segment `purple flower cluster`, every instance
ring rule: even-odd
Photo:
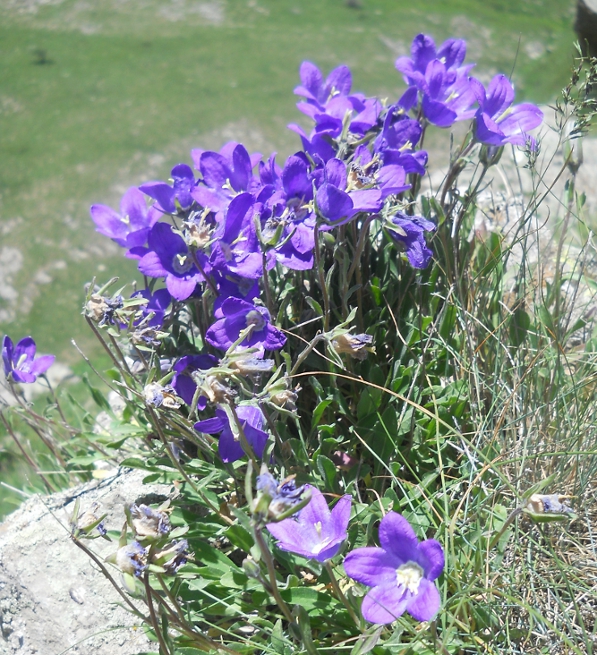
[[[474,142],[499,147],[506,143],[524,145],[543,117],[539,108],[527,103],[513,106],[514,90],[505,76],[496,76],[487,88],[469,74],[474,65],[465,63],[465,41],[450,39],[437,48],[432,38],[421,33],[412,41],[411,56],[398,58],[396,65],[408,87],[397,101],[389,104],[353,91],[350,68],[341,65],[325,76],[314,63],[304,62],[300,68],[300,85],[293,91],[301,98],[296,107],[313,123],[309,133],[295,124],[288,127],[300,136],[302,147],[283,162],[248,151],[242,143],[230,142],[217,151],[196,149],[191,152],[192,165],[181,163],[172,168],[169,181],[151,181],[126,191],[118,212],[104,205],[94,205],[90,211],[97,230],[125,248],[127,257],[135,259],[149,286],[124,303],[134,303],[134,313],[124,329],[130,329],[132,343],[155,347],[165,335],[159,333],[186,304],[195,316],[201,311],[201,345],[212,354],[180,349],[164,374],[172,387],[153,381],[144,388],[149,404],[177,409],[183,401],[194,411],[208,411],[208,417],[197,421],[194,428],[205,435],[218,435],[220,456],[227,463],[243,457],[248,444],[260,458],[269,439],[264,415],[256,403],[257,392],[240,402],[222,370],[230,370],[232,358],[244,356],[265,361],[271,352],[284,348],[288,337],[276,324],[275,312],[280,310],[268,287],[269,272],[306,271],[314,268],[320,242],[336,237],[329,232],[366,234],[368,229],[385,230],[406,262],[418,270],[427,267],[434,255],[426,239],[437,227],[431,219],[413,214],[414,179],[426,173],[427,153],[418,146],[429,123],[445,128],[460,120],[474,119]],[[20,352],[17,357],[6,353],[5,362],[15,381],[40,369],[28,355]],[[357,358],[374,349],[365,334]],[[231,425],[227,404],[235,404],[239,425]],[[262,372],[253,365],[253,373],[236,372],[257,381]],[[239,428],[247,439],[241,446]],[[338,339],[333,347],[343,349]]]
[[[529,138],[528,132],[541,125],[543,114],[538,107],[529,103],[512,106],[515,92],[510,81],[503,75],[495,75],[486,90],[480,80],[468,75],[475,64],[464,64],[466,45],[463,40],[451,39],[444,42],[438,50],[431,36],[420,34],[413,40],[410,57],[401,57],[396,60],[396,69],[402,73],[409,87],[402,100],[407,109],[412,109],[418,102],[422,114],[428,122],[440,127],[448,127],[457,121],[475,118],[475,138],[481,143],[500,146],[505,144],[524,145]]]
[[[348,576],[372,589],[364,597],[361,609],[364,618],[372,623],[385,624],[393,622],[407,610],[418,621],[428,621],[434,618],[440,607],[440,594],[434,582],[444,569],[444,552],[438,541],[430,539],[419,542],[411,526],[404,517],[394,512],[389,512],[382,520],[379,527],[379,536],[381,547],[356,548],[345,557],[344,568]],[[347,537],[351,501],[349,495],[343,496],[330,511],[322,493],[318,489],[305,485],[311,496],[309,503],[299,511],[298,516],[267,525],[267,529],[277,540],[277,547],[323,563],[336,556]]]

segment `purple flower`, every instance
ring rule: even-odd
[[[189,209],[193,203],[193,199],[192,192],[195,186],[195,181],[192,169],[187,164],[179,164],[172,169],[171,174],[173,185],[171,186],[163,182],[148,182],[139,187],[140,191],[157,201],[159,207],[165,212],[171,214],[175,214],[177,210],[176,200],[182,209]]]
[[[433,581],[442,573],[444,566],[444,555],[442,547],[436,540],[430,539],[419,542],[411,526],[404,517],[394,512],[389,512],[382,520],[379,527],[379,537],[381,548],[374,547],[358,548],[347,555],[344,562],[345,572],[352,578],[365,585],[372,587],[363,600],[361,611],[364,618],[373,623],[384,624],[391,623],[407,611],[418,621],[429,621],[435,617],[440,607],[440,594]]]
[[[504,74],[494,76],[486,91],[481,82],[471,77],[471,84],[480,106],[475,115],[475,135],[478,141],[485,144],[499,146],[509,143],[516,145],[525,145],[529,137],[527,132],[539,126],[543,119],[543,112],[535,105],[527,103],[511,106],[514,99],[514,90],[512,84]]]
[[[276,480],[267,470],[263,470],[262,464],[262,472],[257,476],[256,487],[258,494],[254,508],[255,513],[271,520],[275,520],[293,513],[293,508],[300,504],[303,499],[303,494],[305,490],[305,484],[297,488],[294,475],[287,478],[279,484]]]
[[[427,267],[434,253],[428,248],[424,234],[425,231],[434,231],[436,228],[435,224],[421,216],[410,216],[399,211],[386,225],[391,235],[405,250],[409,263],[415,268],[422,269]]]
[[[311,500],[299,513],[297,519],[291,518],[275,523],[271,523],[266,526],[269,531],[278,541],[277,546],[284,550],[292,552],[307,558],[323,562],[334,557],[347,537],[347,528],[350,516],[351,496],[346,494],[336,504],[331,512],[322,493],[314,487],[306,484],[305,489],[311,492]]]
[[[257,306],[240,298],[230,297],[223,302],[220,310],[222,315],[208,330],[206,334],[206,340],[213,346],[219,349],[226,350],[238,339],[242,331],[252,326],[252,330],[239,346],[243,347],[259,347],[264,350],[280,350],[286,342],[286,338],[280,330],[271,324],[269,311],[263,307]]]
[[[459,39],[450,39],[441,44],[439,52],[436,48],[434,40],[429,35],[419,34],[413,40],[411,47],[411,58],[405,57],[398,58],[395,63],[396,68],[404,74],[406,82],[411,85],[416,85],[420,83],[426,72],[429,63],[436,59],[444,63],[447,70],[457,70],[464,60],[466,53],[466,46],[464,41]]]
[[[211,355],[207,354],[201,355],[188,355],[183,357],[177,361],[173,368],[175,374],[172,380],[172,385],[178,396],[180,396],[188,406],[192,405],[193,400],[197,387],[197,385],[192,376],[193,372],[199,370],[206,370],[217,366],[218,360]],[[198,398],[197,406],[200,411],[204,410],[207,405],[207,398],[203,395]]]
[[[116,213],[113,209],[105,205],[93,205],[90,210],[91,217],[96,226],[96,231],[110,238],[123,248],[141,248],[146,243],[149,230],[158,220],[162,214],[156,208],[147,206],[143,193],[135,187],[130,187],[121,199],[120,208],[120,214]]]
[[[466,54],[465,41],[452,39],[444,42],[438,52],[432,37],[420,33],[414,39],[411,48],[412,58],[402,57],[396,60],[396,68],[403,73],[405,81],[417,89],[422,94],[422,107],[425,117],[432,123],[440,127],[448,127],[456,121],[472,118],[475,112],[469,108],[476,101],[468,75],[474,64],[461,66]]]
[[[229,204],[223,227],[223,235],[215,242],[210,259],[211,266],[224,275],[230,273],[236,276],[257,279],[263,274],[263,260],[253,221],[254,197],[249,193],[243,193],[236,196]]]
[[[54,361],[55,355],[44,355],[35,359],[36,351],[36,345],[31,336],[25,337],[19,341],[15,348],[11,339],[5,334],[2,344],[2,357],[4,369],[4,373],[7,379],[19,383],[34,383],[39,375],[44,374]]]
[[[143,325],[147,327],[161,327],[163,323],[166,311],[172,300],[171,295],[167,289],[158,289],[152,294],[151,289],[144,289],[134,293],[131,297],[144,297],[148,302],[140,307],[141,318],[135,321],[134,325],[136,326],[143,322]],[[147,318],[152,314],[154,315],[150,318]]]
[[[150,232],[148,240],[149,250],[139,261],[139,271],[151,277],[165,277],[167,289],[176,300],[185,300],[191,296],[200,282],[204,279],[203,274],[197,269],[193,256],[183,238],[178,234],[174,233],[171,226],[165,223],[157,223]],[[203,259],[204,270],[208,267],[206,256],[197,251],[196,256],[199,260]]]
[[[217,408],[215,417],[194,423],[194,427],[197,431],[209,434],[220,434],[219,443],[219,453],[223,462],[234,462],[245,456],[241,444],[231,428],[228,416],[224,410]],[[261,457],[269,435],[261,429],[266,421],[260,408],[254,406],[237,406],[236,411],[244,432],[246,439],[257,457]]]
[[[346,164],[335,157],[327,162],[323,171],[323,183],[319,187],[316,194],[317,207],[324,218],[335,225],[341,225],[347,222],[359,212],[377,213],[383,206],[382,192],[376,188],[360,188],[356,187],[352,190],[346,191],[348,179]]]
[[[258,186],[258,182],[253,176],[252,170],[261,158],[261,154],[257,153],[250,155],[244,146],[235,142],[230,142],[223,147],[219,153],[211,151],[204,151],[196,149],[191,152],[195,167],[202,175],[202,180],[193,191],[193,197],[199,204],[216,212],[223,212],[235,196],[241,192],[252,191]]]
[[[304,97],[310,102],[320,106],[324,105],[332,98],[339,95],[346,96],[350,93],[352,83],[352,79],[350,70],[346,65],[342,65],[332,70],[324,82],[323,77],[318,67],[308,61],[304,61],[301,65],[299,72],[302,84],[294,89],[294,93]]]
[[[260,214],[262,241],[269,246],[268,257],[270,261],[276,260],[286,267],[296,270],[307,270],[313,267],[313,259],[315,216],[309,204],[313,197],[313,187],[308,161],[302,152],[288,158],[282,171],[275,167],[275,162],[270,160],[269,167],[262,167],[261,178],[271,180],[260,193],[259,199],[263,204]]]

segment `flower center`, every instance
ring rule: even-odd
[[[407,590],[413,594],[417,593],[421,579],[424,577],[424,571],[417,563],[410,561],[396,569],[396,578],[398,586],[404,586]]]
[[[247,327],[254,325],[257,331],[261,330],[266,326],[266,322],[262,314],[257,310],[252,310],[247,313],[246,318],[246,323]]]
[[[173,257],[172,262],[172,266],[176,273],[181,274],[186,273],[192,266],[192,261],[189,256],[178,253]]]
[[[324,539],[319,543],[313,546],[312,551],[311,551],[314,555],[318,555],[321,551],[328,547],[332,540],[330,537],[328,537]]]

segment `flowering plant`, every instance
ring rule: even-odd
[[[530,103],[515,105],[512,83],[498,74],[486,88],[471,73],[464,41],[451,39],[439,46],[422,33],[414,38],[410,56],[395,61],[407,87],[398,99],[384,100],[353,91],[350,69],[341,65],[325,76],[311,61],[301,64],[298,109],[313,123],[310,130],[291,124],[303,147],[283,161],[249,152],[242,143],[227,143],[218,151],[192,150],[190,164],[175,165],[168,181],[151,181],[126,191],[118,211],[99,204],[90,209],[97,231],[121,246],[143,276],[144,288],[89,285],[82,314],[114,364],[105,378],[122,401],[119,409],[90,387],[108,420],[93,427],[98,441],[85,441],[75,462],[91,471],[99,456],[149,471],[148,479],[173,484],[172,502],[157,508],[133,501],[125,507],[125,525],[110,535],[119,542],[103,570],[138,617],[142,616],[163,655],[187,652],[265,652],[274,642],[279,652],[318,652],[314,643],[329,649],[355,643],[353,652],[391,652],[396,647],[427,653],[453,632],[442,628],[442,613],[457,591],[441,543],[448,530],[436,507],[448,496],[445,470],[456,478],[473,427],[470,415],[482,400],[471,402],[466,377],[458,368],[458,353],[470,346],[462,317],[478,299],[478,278],[498,274],[494,259],[501,244],[485,245],[474,229],[480,184],[508,144],[522,148],[531,168],[539,146],[533,132],[542,122],[542,111]],[[437,193],[422,190],[430,155],[421,147],[429,127],[449,128],[457,121],[470,121]],[[8,383],[18,396],[17,384],[32,382],[52,364],[50,355],[35,359],[35,345],[29,336],[15,346],[5,336],[2,355]],[[99,519],[94,508],[90,524],[73,517],[73,541],[93,556],[84,542]],[[496,327],[494,305],[478,321],[485,339]],[[377,528],[381,547],[370,545]]]

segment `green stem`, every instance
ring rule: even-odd
[[[294,624],[295,622],[291,612],[288,606],[281,596],[278,587],[273,559],[261,532],[261,528],[255,525],[253,530],[255,541],[259,548],[262,556],[265,561],[268,572],[271,589],[270,590],[280,609],[289,623]]]
[[[338,599],[343,603],[354,622],[357,627],[361,628],[362,623],[343,592],[342,592],[333,572],[333,569],[329,560],[325,561],[325,568],[328,574],[333,589]]]
[[[150,615],[151,623],[159,643],[161,652],[160,655],[171,655],[170,651],[166,643],[163,635],[161,631],[159,622],[154,609],[152,597],[152,591],[149,582],[149,573],[147,570],[144,575],[143,581],[146,593],[146,600]]]

